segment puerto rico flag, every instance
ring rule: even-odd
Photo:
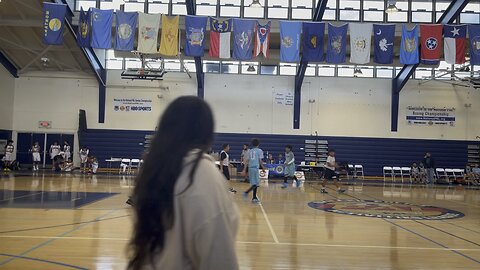
[[[467,25],[444,25],[444,49],[445,61],[449,64],[461,64],[465,63],[466,36],[467,29]]]
[[[264,57],[268,59],[269,53],[269,47],[270,35],[271,21],[270,21],[265,25],[261,25],[257,21],[257,24],[255,30],[255,37],[254,56],[256,57],[262,53],[263,53]]]
[[[214,18],[210,18],[210,46],[209,55],[214,58],[231,58],[230,47],[230,42],[232,26],[232,19],[222,21]]]
[[[438,65],[440,62],[441,49],[442,41],[442,36],[443,26],[440,24],[421,24],[420,27],[420,33],[421,39],[420,37],[421,47],[421,63],[429,65]]]

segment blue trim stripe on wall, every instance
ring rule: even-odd
[[[375,176],[382,175],[382,166],[409,166],[413,163],[421,160],[425,152],[431,152],[439,167],[454,168],[463,168],[467,162],[467,146],[473,142],[467,141],[408,139],[376,138],[342,137],[319,136],[318,139],[328,140],[330,147],[335,149],[337,153],[337,160],[341,162],[347,162],[351,164],[362,164],[366,175]],[[112,157],[141,158],[143,154],[143,146],[145,135],[154,133],[150,131],[103,130],[90,130],[80,135],[82,144],[88,146],[93,155],[97,156],[102,166],[106,166],[104,160]],[[243,134],[233,133],[216,133],[213,150],[219,152],[223,143],[229,143],[231,147],[231,159],[239,159],[243,143],[249,143],[252,138],[258,138],[261,142],[261,148],[266,152],[273,153],[275,157],[284,152],[284,146],[289,143],[293,146],[296,157],[297,163],[303,160],[304,153],[302,149],[306,139],[314,139],[310,136],[300,135]]]

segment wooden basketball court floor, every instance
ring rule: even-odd
[[[307,183],[299,189],[290,188],[282,190],[279,183],[271,182],[262,186],[260,194],[263,204],[259,206],[243,201],[241,194],[233,195],[241,212],[241,219],[237,241],[237,252],[241,269],[480,269],[480,190],[457,187],[426,187],[403,185],[373,185],[357,183],[348,187],[346,194],[338,194],[330,188],[328,194],[320,194],[318,183]],[[0,186],[0,269],[126,269],[126,247],[132,228],[130,207],[124,203],[132,188],[133,177],[115,176],[47,175],[1,175]],[[235,183],[235,188],[240,191],[248,188],[246,183]],[[425,219],[437,215],[446,217],[459,216],[453,219]],[[390,214],[390,218],[375,215]],[[415,219],[406,219],[410,215]]]

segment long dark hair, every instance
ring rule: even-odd
[[[183,160],[187,153],[194,149],[200,149],[193,162],[192,169],[189,174],[190,182],[186,189],[192,184],[194,173],[204,152],[208,150],[213,140],[214,121],[210,107],[202,99],[191,96],[176,99],[171,103],[163,114],[158,125],[158,129],[151,143],[150,150],[145,159],[144,164],[137,178],[137,182],[132,197],[135,213],[134,231],[130,242],[131,254],[128,269],[136,270],[153,263],[154,254],[160,252],[164,249],[166,231],[173,227],[174,219],[174,190],[177,179],[182,171]]]

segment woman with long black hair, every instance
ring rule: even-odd
[[[161,118],[143,166],[138,176],[132,199],[135,215],[134,230],[130,243],[131,251],[128,269],[136,270],[141,269],[221,269],[238,270],[238,264],[235,252],[235,240],[238,224],[238,211],[226,190],[225,180],[216,167],[212,158],[205,154],[210,147],[213,140],[214,122],[211,110],[207,104],[199,98],[191,96],[178,98],[169,105]]]

